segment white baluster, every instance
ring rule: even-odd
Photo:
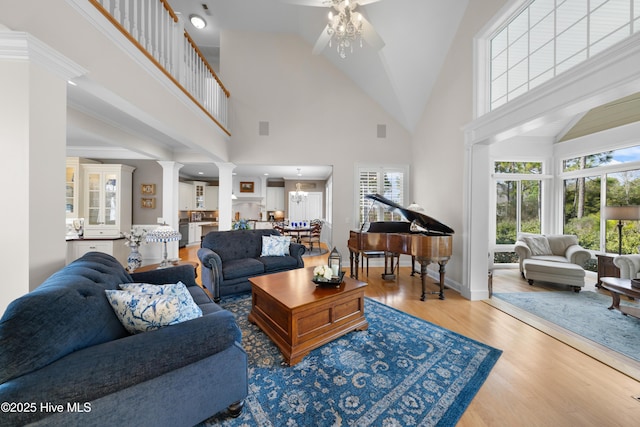
[[[156,60],[159,60],[158,44],[159,36],[159,11],[160,3],[158,0],[155,4],[155,14],[154,12],[155,17],[154,21],[155,25],[154,24],[155,30],[155,36],[153,42],[153,55]]]
[[[115,0],[115,6],[113,14],[114,19],[121,24],[120,0]]]
[[[133,12],[133,21],[132,34],[133,38],[139,42],[140,42],[139,27],[138,9],[139,5],[141,8],[141,4],[137,1],[134,1]]]
[[[131,34],[130,9],[129,11],[129,0],[125,0],[124,3],[124,16],[123,25],[126,31]]]

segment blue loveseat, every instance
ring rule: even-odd
[[[257,230],[244,230],[216,231],[208,233],[202,240],[198,255],[202,265],[202,283],[212,294],[216,302],[223,296],[251,291],[251,286],[248,280],[251,277],[304,267],[302,256],[305,252],[305,246],[297,243],[290,243],[288,253],[283,256],[262,256],[263,236],[281,236],[277,230],[269,229],[261,229]]]
[[[247,356],[240,345],[241,333],[232,314],[211,301],[201,287],[197,286],[193,267],[187,265],[129,275],[114,257],[101,253],[91,252],[55,273],[36,289],[11,303],[0,320],[0,402],[6,402],[0,417],[0,426],[35,425],[79,425],[193,426],[227,407],[239,415],[247,390]],[[203,313],[201,317],[152,331],[130,335],[119,321],[105,295],[106,289],[117,289],[120,283],[139,282],[159,284],[174,283],[182,281]]]

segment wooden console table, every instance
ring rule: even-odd
[[[620,272],[613,262],[614,258],[618,255],[612,254],[596,254],[597,262],[598,266],[597,275],[597,280],[596,287],[602,287],[601,277],[613,277],[620,278]]]

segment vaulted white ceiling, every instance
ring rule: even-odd
[[[420,119],[466,7],[469,0],[381,0],[358,8],[375,29],[386,44],[379,52],[366,44],[361,48],[357,45],[345,60],[340,58],[335,48],[326,47],[321,53],[409,131],[413,131]],[[220,31],[227,30],[294,34],[305,40],[311,51],[327,22],[328,7],[313,7],[291,4],[292,0],[169,0],[171,7],[188,21],[188,17],[195,12],[207,21],[207,26],[200,31],[187,22],[186,29],[208,59],[216,63],[220,45]]]

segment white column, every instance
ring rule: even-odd
[[[65,265],[66,244],[65,239],[65,172],[66,150],[66,112],[67,80],[83,74],[84,70],[27,33],[9,31],[0,25],[0,118],[0,144],[5,160],[0,171],[0,178],[3,183],[3,207],[0,211],[0,221],[5,227],[0,255],[4,260],[10,260],[11,267],[5,270],[0,287],[0,316],[10,302],[40,285],[48,276]]]
[[[232,210],[233,212],[232,201],[233,177],[232,173],[236,166],[234,163],[228,163],[216,162],[219,172],[219,202],[218,207],[219,221],[219,225],[218,229],[222,231],[231,229],[232,221]]]
[[[185,165],[172,161],[156,161],[163,167],[163,198],[162,214],[165,223],[169,225],[175,230],[179,230],[179,170]],[[178,258],[179,250],[179,241],[167,242],[167,247],[168,259]]]
[[[479,300],[488,298],[489,234],[489,210],[487,206],[490,199],[490,146],[481,144],[468,145],[465,151],[466,175],[464,194],[465,198],[465,213],[464,222],[465,228],[463,237],[464,243],[463,266],[464,270],[461,294],[471,300]]]
[[[268,177],[263,175],[262,177],[261,175],[261,196],[262,200],[260,206],[260,219],[262,220],[266,220],[267,218],[266,211],[267,189],[267,181]]]

